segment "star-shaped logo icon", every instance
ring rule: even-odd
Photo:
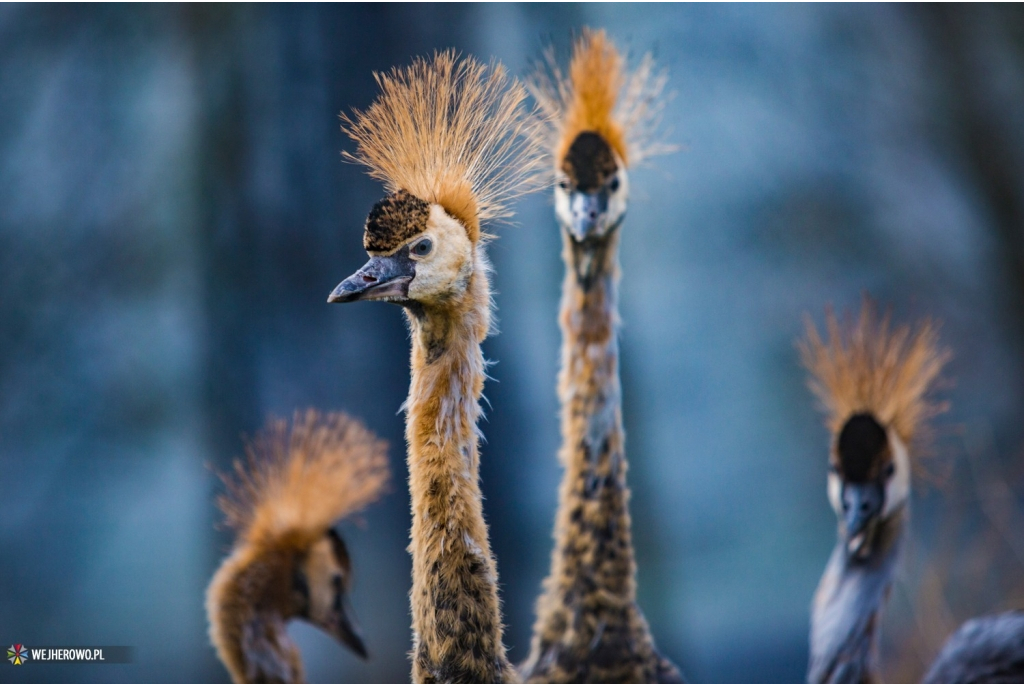
[[[23,665],[28,659],[28,652],[24,645],[18,644],[14,644],[7,649],[7,657],[10,662],[15,665]]]

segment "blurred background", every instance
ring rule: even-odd
[[[17,681],[216,681],[228,678],[207,641],[204,588],[230,544],[213,502],[220,485],[209,467],[223,469],[269,416],[308,406],[350,411],[390,442],[395,485],[387,498],[341,528],[356,561],[353,602],[373,658],[363,663],[312,627],[292,625],[312,681],[401,681],[409,678],[409,521],[400,407],[408,385],[408,339],[400,310],[377,305],[326,306],[328,291],[362,264],[361,226],[382,188],[342,158],[338,113],[370,104],[376,92],[372,74],[448,46],[503,63],[524,75],[551,41],[566,52],[573,30],[602,26],[635,57],[650,50],[672,75],[665,124],[682,150],[632,173],[633,201],[623,230],[622,369],[641,602],[660,646],[695,681],[800,681],[806,668],[809,601],[836,537],[825,491],[827,437],[793,347],[807,312],[820,324],[826,303],[854,310],[867,290],[902,320],[938,317],[943,341],[956,352],[941,396],[951,401],[925,478],[916,481],[912,538],[883,625],[885,677],[914,681],[954,626],[971,615],[1024,605],[1024,10],[1015,6],[742,5],[2,6],[0,10],[0,504],[0,641],[40,645],[133,645],[136,662],[121,666],[38,664],[5,673]],[[484,344],[493,361],[481,473],[507,622],[506,642],[516,662],[527,656],[534,601],[548,566],[558,479],[557,369],[560,244],[548,196],[521,200],[516,219],[492,246],[501,333]]]

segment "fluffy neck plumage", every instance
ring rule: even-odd
[[[538,605],[530,656],[523,668],[524,678],[539,682],[652,682],[679,677],[672,666],[658,657],[644,617],[636,605],[635,563],[631,536],[618,362],[618,231],[612,233],[602,242],[585,251],[563,232],[563,255],[566,265],[560,319],[563,334],[562,363],[559,380],[563,445],[559,457],[565,468],[560,490],[551,569]]]
[[[413,615],[413,682],[508,682],[516,677],[505,654],[498,594],[496,565],[490,550],[480,491],[477,421],[481,412],[479,403],[485,378],[485,364],[480,346],[490,327],[490,297],[487,259],[478,245],[474,272],[465,293],[439,306],[428,306],[407,310],[412,332],[412,369],[406,428],[413,518],[410,549],[413,559],[412,611]]]
[[[281,563],[271,555],[263,555],[244,547],[235,551],[217,572],[210,587],[207,600],[211,639],[219,655],[235,682],[296,683],[305,681],[302,662],[297,648],[287,635],[286,622],[279,605],[285,598],[275,596],[272,589],[280,585]]]
[[[865,559],[851,559],[843,540],[838,541],[817,589],[812,607],[808,683],[849,683],[880,682],[878,659],[879,624],[883,606],[892,584],[907,514],[905,505],[879,524],[872,553]]]

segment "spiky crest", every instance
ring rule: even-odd
[[[343,413],[322,414],[311,408],[302,413],[296,411],[290,427],[285,419],[274,419],[246,445],[247,465],[235,459],[233,479],[229,474],[221,474],[227,492],[218,498],[218,504],[225,515],[225,523],[236,530],[240,539],[257,544],[285,539],[300,547],[307,546],[321,537],[333,523],[375,501],[381,494],[389,478],[385,442],[376,438],[361,422]]]
[[[522,107],[527,92],[516,79],[507,77],[505,68],[497,61],[486,66],[471,57],[460,58],[453,49],[436,53],[431,61],[417,57],[409,67],[373,74],[382,92],[366,111],[354,110],[351,116],[342,113],[343,129],[357,144],[356,153],[343,153],[346,159],[368,166],[370,175],[384,182],[389,192],[406,191],[424,201],[438,204],[464,224],[473,243],[480,239],[480,223],[513,215],[507,203],[536,187],[536,167],[543,157],[530,130],[536,125]]]
[[[659,129],[666,100],[663,93],[667,80],[667,71],[656,69],[652,55],[648,52],[633,71],[626,70],[623,58],[604,30],[585,29],[574,44],[568,74],[563,74],[552,47],[545,52],[545,59],[526,84],[544,116],[535,129],[540,145],[555,154],[555,164],[559,164],[578,135],[585,131],[594,131],[603,137],[627,166],[634,166],[653,156],[674,151],[676,146],[663,142]]]
[[[806,338],[798,343],[803,364],[811,373],[809,386],[827,411],[827,426],[836,435],[851,415],[860,412],[871,412],[884,426],[893,428],[906,445],[915,444],[918,455],[928,436],[926,421],[948,409],[947,403],[931,401],[928,395],[952,354],[948,349],[939,347],[936,325],[929,319],[921,320],[913,331],[908,324],[891,329],[889,312],[879,319],[874,302],[865,297],[858,322],[854,324],[848,316],[840,323],[830,306],[826,311],[827,342],[823,341],[809,316],[806,322]]]

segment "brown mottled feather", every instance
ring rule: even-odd
[[[563,441],[559,457],[566,470],[560,488],[550,575],[544,580],[544,592],[538,600],[530,656],[520,670],[526,682],[642,683],[647,682],[682,682],[678,669],[659,654],[645,617],[636,601],[636,567],[631,532],[624,431],[622,421],[617,332],[618,232],[598,254],[597,279],[587,290],[579,285],[572,265],[578,246],[563,233],[563,257],[567,264],[560,317],[563,339],[559,390]]]

